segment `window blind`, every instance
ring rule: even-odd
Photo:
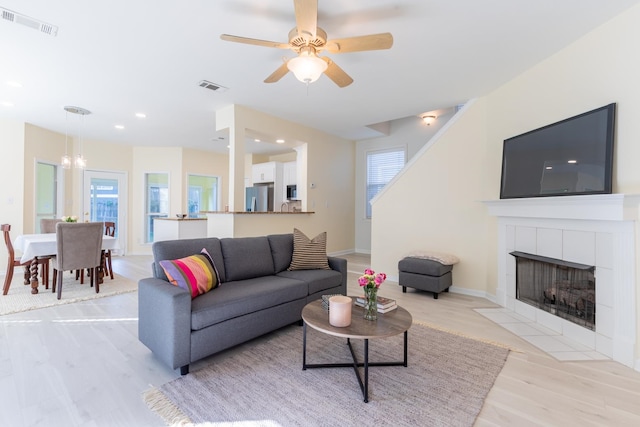
[[[401,149],[393,149],[368,152],[367,155],[366,204],[366,217],[371,219],[371,206],[370,201],[404,166],[406,159],[406,152],[404,148]]]

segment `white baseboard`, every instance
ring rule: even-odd
[[[357,249],[356,248],[355,253],[360,254],[372,255],[371,254],[371,250],[369,249]]]
[[[328,253],[327,254],[328,256],[332,256],[337,257],[345,255],[354,253],[354,250],[352,249],[348,249],[346,250],[339,251]]]
[[[495,295],[488,294],[486,291],[481,291],[477,290],[469,289],[453,286],[452,285],[449,289],[450,292],[455,293],[477,297],[486,299],[497,304],[497,299]]]

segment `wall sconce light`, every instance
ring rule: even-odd
[[[430,125],[431,124],[435,121],[436,117],[437,116],[431,115],[422,115],[420,117],[426,125]]]

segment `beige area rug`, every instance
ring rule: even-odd
[[[365,403],[352,368],[302,369],[302,327],[290,326],[240,347],[212,357],[208,366],[145,393],[144,398],[150,408],[161,416],[168,425],[227,426],[283,426],[472,426],[483,405],[484,400],[506,360],[509,349],[418,324],[414,324],[409,331],[409,348],[408,367],[371,367],[369,371],[369,402]],[[350,355],[344,339],[327,336],[308,327],[307,338],[307,363],[349,362]],[[402,361],[402,336],[370,341],[370,361]],[[357,353],[362,358],[362,340],[352,340]]]
[[[51,282],[48,291],[41,282],[38,294],[31,294],[31,286],[23,284],[23,273],[22,268],[16,268],[9,291],[7,295],[0,295],[0,315],[3,315],[70,303],[120,294],[137,290],[137,283],[116,274],[113,281],[107,276],[99,287],[100,291],[97,295],[95,289],[89,285],[89,279],[85,278],[85,283],[81,285],[79,280],[75,280],[75,275],[67,272],[63,275],[62,299],[57,301],[57,293],[51,293]],[[1,277],[0,284],[4,284],[4,276]]]

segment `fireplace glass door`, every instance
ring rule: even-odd
[[[518,300],[592,330],[595,330],[595,267],[519,252],[514,252],[510,254],[516,257],[516,296]]]

